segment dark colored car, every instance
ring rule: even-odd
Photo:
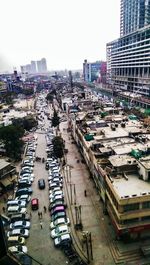
[[[20,261],[22,265],[32,265],[32,259],[27,255],[21,255],[19,259],[19,261]]]
[[[30,216],[27,214],[18,214],[16,215],[12,215],[10,219],[11,219],[11,223],[18,221],[23,220],[29,221],[30,220]]]
[[[16,192],[16,197],[26,194],[32,194],[33,191],[32,188],[21,188],[23,189],[18,189]]]
[[[18,183],[18,188],[26,188],[31,186],[31,182],[26,181],[24,180],[20,180]]]
[[[45,189],[45,180],[43,179],[39,179],[38,181],[38,185],[39,189]]]
[[[62,217],[66,218],[66,212],[59,212],[51,216],[51,221],[55,221],[57,219]]]
[[[46,162],[45,167],[46,170],[50,169],[49,168],[49,164],[50,163]]]

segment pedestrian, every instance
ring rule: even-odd
[[[43,208],[44,208],[44,212],[46,213],[47,209],[45,205]]]
[[[38,215],[40,219],[40,212],[38,212]]]
[[[40,216],[42,219],[42,212],[40,212]]]
[[[42,220],[41,222],[40,220],[40,224],[41,230],[43,227]]]
[[[30,211],[30,218],[32,218],[32,213]]]
[[[86,198],[87,194],[86,190],[84,190],[84,191],[84,195]]]
[[[3,205],[2,211],[3,209],[3,213],[5,213],[5,207]]]

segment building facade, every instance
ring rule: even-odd
[[[98,82],[96,83],[104,82],[105,84],[106,77],[105,79],[106,75],[106,62],[98,61],[91,63],[87,62],[87,60],[84,60],[83,67],[83,77],[85,82]]]
[[[122,90],[126,91],[134,92],[143,96],[150,97],[150,1],[134,0],[121,0],[120,30],[120,38],[107,44],[107,82]]]
[[[150,24],[150,0],[121,0],[120,17],[120,36],[123,36],[135,31],[146,26]]]
[[[47,63],[45,58],[40,59],[42,60],[37,61],[37,69],[38,73],[43,73],[47,72]]]

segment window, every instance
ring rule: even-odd
[[[146,201],[148,202],[143,202],[142,207],[143,209],[150,208],[150,201]]]
[[[136,204],[129,204],[124,206],[124,212],[133,211],[134,210],[138,210],[139,208],[139,203],[134,203]]]

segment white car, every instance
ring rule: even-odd
[[[31,222],[27,221],[23,220],[24,221],[17,221],[13,223],[10,224],[10,229],[14,229],[18,228],[22,229],[20,228],[29,229],[30,229],[31,224],[29,223]]]
[[[69,233],[69,229],[67,225],[60,225],[58,226],[52,230],[50,235],[51,235],[52,238],[55,238],[62,235],[66,233]]]
[[[34,179],[35,177],[33,173],[23,173],[21,177],[29,177]]]
[[[49,189],[52,190],[57,187],[63,188],[61,187],[63,186],[62,183],[58,182],[52,182],[50,183],[49,184]]]
[[[15,229],[11,231],[8,231],[7,233],[7,237],[14,236],[21,236],[27,238],[25,237],[29,237],[29,231],[30,230],[26,229],[20,228],[22,229]]]
[[[28,166],[23,166],[22,169],[22,171],[29,170],[27,171],[33,172],[33,168]]]
[[[70,223],[70,222],[69,218],[59,218],[54,221],[50,223],[50,228],[51,230],[55,228],[60,225],[69,225]]]
[[[63,195],[63,191],[57,191],[54,193],[49,195],[49,199],[51,199],[55,197],[57,195]]]
[[[59,247],[67,245],[67,246],[71,244],[72,240],[70,234],[68,233],[65,234],[55,238],[54,241],[54,243],[55,247]]]
[[[56,195],[52,198],[50,199],[50,203],[55,203],[53,202],[57,201],[61,200],[59,201],[64,200],[64,195],[62,194],[60,195]]]
[[[49,191],[49,194],[53,194],[54,196],[55,192],[60,191],[61,191],[63,190],[59,187],[57,187],[55,188],[54,189]]]
[[[48,181],[49,183],[52,182],[59,182],[59,180],[62,184],[62,181],[63,183],[62,178],[56,177],[48,177]]]
[[[27,247],[23,245],[24,246],[18,245],[17,246],[13,246],[8,248],[8,250],[14,254],[23,254],[28,252],[28,251]]]
[[[18,197],[15,198],[15,200],[19,200],[29,202],[31,200],[31,196],[27,194],[23,194],[25,195],[22,195]]]
[[[21,180],[33,183],[34,179],[31,177],[25,177],[24,175],[20,177],[19,180]]]

